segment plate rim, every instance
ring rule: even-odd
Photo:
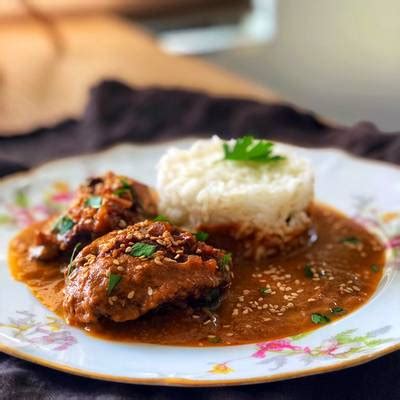
[[[49,361],[39,357],[23,352],[0,343],[0,351],[10,356],[61,372],[77,376],[98,380],[118,383],[148,385],[179,387],[220,387],[237,386],[268,383],[292,379],[294,379],[342,370],[358,366],[374,360],[394,352],[400,349],[400,342],[376,352],[358,357],[354,359],[345,361],[325,367],[317,367],[300,371],[299,374],[291,372],[276,374],[272,376],[262,376],[251,378],[244,378],[217,380],[211,380],[203,379],[199,380],[186,378],[138,378],[99,373],[72,367],[58,363]]]

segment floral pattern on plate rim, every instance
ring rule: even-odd
[[[16,317],[9,317],[8,323],[4,323],[0,322],[0,328],[12,331],[12,336],[25,344],[29,344],[39,346],[43,346],[54,351],[62,351],[66,350],[71,346],[77,343],[76,339],[62,320],[56,317],[51,316],[47,316],[45,321],[38,321],[35,315],[27,311],[17,311]]]
[[[357,329],[351,329],[338,333],[315,347],[304,346],[297,343],[310,333],[300,334],[292,337],[279,339],[255,344],[255,351],[248,356],[216,363],[209,362],[211,366],[207,372],[211,374],[221,374],[225,375],[235,371],[233,366],[236,362],[246,359],[252,359],[257,360],[256,364],[269,365],[270,371],[277,371],[287,363],[289,357],[298,357],[305,365],[309,365],[318,359],[345,359],[355,354],[365,354],[383,344],[398,340],[394,338],[379,338],[390,330],[392,326],[388,325],[361,335],[357,335]],[[29,195],[29,186],[16,190],[13,194],[13,201],[0,204],[7,211],[0,213],[0,225],[8,225],[18,229],[62,211],[72,199],[73,194],[67,182],[61,181],[56,181],[44,192],[42,200],[39,204],[32,204]],[[0,323],[0,329],[11,330],[14,337],[27,344],[45,346],[54,351],[62,351],[77,343],[77,340],[61,319],[51,316],[46,317],[46,321],[40,322],[35,320],[35,315],[27,311],[17,311],[17,318],[9,317],[9,323]],[[386,246],[389,251],[388,265],[398,267],[400,263],[400,213],[396,212],[381,213],[374,205],[373,198],[354,196],[355,212],[353,218],[368,229],[376,233],[383,239]]]

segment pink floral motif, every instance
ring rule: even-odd
[[[380,338],[380,336],[387,333],[391,328],[389,325],[376,330],[368,332],[363,335],[356,335],[356,329],[343,331],[324,341],[316,347],[302,346],[292,343],[301,339],[306,335],[299,335],[294,337],[270,341],[256,344],[256,351],[247,357],[236,359],[214,364],[208,372],[214,374],[227,374],[233,372],[232,364],[236,362],[251,358],[261,359],[257,364],[272,364],[271,370],[276,370],[282,367],[286,362],[289,357],[299,357],[299,360],[308,365],[314,361],[323,358],[345,359],[357,353],[366,353],[383,344],[397,340],[392,338]]]
[[[15,318],[10,317],[8,323],[0,323],[0,328],[11,330],[14,337],[24,342],[34,345],[47,346],[50,350],[59,351],[67,350],[71,346],[77,343],[76,339],[67,328],[63,321],[55,317],[47,317],[45,322],[36,321],[35,315],[27,311],[17,311],[17,317]]]
[[[296,352],[305,353],[311,353],[310,347],[303,347],[295,345],[291,343],[290,339],[280,339],[272,341],[260,343],[256,345],[258,349],[256,352],[251,355],[251,357],[258,358],[265,358],[267,352],[279,352],[289,350]]]
[[[29,196],[29,186],[16,190],[13,201],[9,202],[3,204],[6,214],[0,214],[0,224],[10,224],[21,228],[37,221],[43,220],[63,210],[73,197],[73,193],[70,189],[67,183],[60,181],[55,181],[44,193],[43,202],[39,204],[33,204]]]

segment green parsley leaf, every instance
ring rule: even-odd
[[[204,232],[200,231],[195,234],[196,238],[198,241],[202,241],[204,242],[208,239],[209,235],[207,232]]]
[[[72,229],[75,224],[73,220],[67,216],[63,216],[59,219],[58,219],[53,227],[53,231],[57,232],[61,235],[65,235],[66,233]]]
[[[210,335],[207,339],[209,343],[218,344],[216,343],[221,343],[222,341],[222,339],[220,337],[216,336],[211,336],[210,338]]]
[[[102,201],[102,197],[100,196],[92,196],[85,201],[85,206],[86,206],[98,209],[99,208],[101,207]]]
[[[304,273],[307,278],[313,278],[314,274],[311,269],[311,265],[310,264],[306,264],[304,268]]]
[[[120,180],[121,187],[120,187],[113,192],[113,194],[118,195],[116,196],[121,197],[128,193],[129,193],[133,196],[134,196],[134,192],[132,187],[128,181],[126,179],[122,178]]]
[[[325,324],[330,322],[330,318],[322,314],[318,313],[313,313],[311,316],[311,321],[315,324]]]
[[[379,270],[379,266],[375,264],[372,264],[371,267],[372,272],[377,273]]]
[[[232,254],[230,253],[226,253],[219,259],[218,266],[223,270],[229,270],[229,265],[231,264],[232,260]]]
[[[111,293],[114,289],[120,282],[122,278],[120,275],[111,273],[109,277],[109,281],[107,291],[107,295],[110,295]]]
[[[340,241],[340,243],[353,245],[357,245],[357,244],[361,243],[360,239],[355,236],[351,236],[343,238]]]
[[[224,156],[224,160],[245,161],[250,161],[262,163],[270,163],[280,161],[286,158],[283,156],[273,154],[274,143],[264,140],[260,140],[256,139],[252,136],[243,136],[242,138],[238,138],[232,148],[228,143],[223,143]]]
[[[73,265],[73,261],[75,258],[78,251],[82,244],[81,243],[77,243],[75,246],[71,255],[67,270],[67,277],[72,273],[74,269]]]
[[[131,256],[142,257],[140,256],[149,257],[156,251],[156,245],[153,245],[145,243],[138,242],[133,245],[130,254]]]
[[[161,215],[156,216],[153,220],[153,221],[158,222],[169,222],[168,216],[167,218],[165,215],[159,214]]]
[[[264,287],[263,287],[259,289],[260,294],[263,296],[267,295],[271,293],[271,289]]]
[[[336,306],[334,308],[333,306],[330,310],[332,314],[339,314],[345,311],[342,307]]]

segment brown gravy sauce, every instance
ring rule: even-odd
[[[312,321],[311,316],[315,313],[328,317],[330,321],[347,315],[365,303],[374,292],[381,278],[385,257],[384,247],[374,236],[352,220],[327,206],[315,205],[312,211],[317,240],[305,247],[289,254],[277,256],[261,262],[251,262],[235,257],[233,282],[218,309],[211,312],[189,307],[169,307],[150,313],[135,321],[122,323],[104,321],[99,326],[87,328],[89,334],[109,340],[120,341],[199,346],[212,345],[230,345],[264,341],[298,334],[322,326]],[[27,254],[34,235],[42,223],[37,223],[23,230],[11,242],[9,256],[11,272],[16,279],[25,283],[40,302],[62,317],[62,305],[64,281],[60,268],[66,261],[47,263],[31,260]]]

